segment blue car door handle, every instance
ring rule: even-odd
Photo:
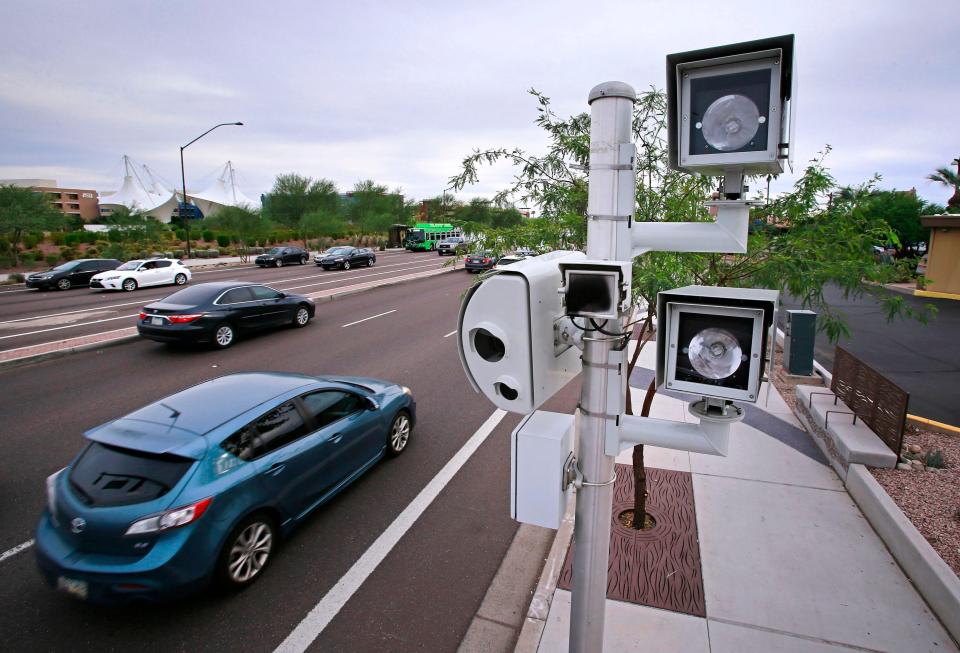
[[[285,468],[285,463],[276,463],[273,465],[264,472],[264,475],[268,475],[273,476],[279,475]]]
[[[340,442],[341,438],[342,440],[343,434],[341,433],[336,433],[331,437],[330,442],[335,444]]]

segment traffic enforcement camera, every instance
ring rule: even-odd
[[[665,389],[725,400],[757,401],[762,376],[772,338],[779,293],[775,290],[730,288],[707,286],[689,286],[659,293],[657,299],[658,330],[657,341],[657,386]]]
[[[463,367],[472,386],[500,408],[512,412],[526,414],[535,410],[581,371],[580,350],[555,337],[555,324],[565,316],[559,291],[563,283],[559,263],[585,259],[581,252],[556,251],[515,263],[473,286],[463,299],[458,320],[458,349]]]

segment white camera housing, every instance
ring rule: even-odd
[[[744,174],[781,174],[787,164],[792,171],[795,92],[794,35],[785,36],[667,55],[668,145],[671,168],[709,175],[727,175],[737,168]]]
[[[771,336],[776,317],[779,293],[773,290],[729,288],[706,286],[688,286],[659,293],[657,300],[658,331],[656,380],[659,388],[719,399],[757,402],[763,372],[767,361],[767,349],[773,341]]]
[[[458,349],[463,367],[472,386],[500,408],[512,412],[526,414],[535,410],[581,371],[580,350],[572,346],[555,347],[554,323],[565,316],[559,291],[562,284],[559,262],[583,260],[585,255],[579,252],[558,251],[517,262],[470,288],[462,303],[458,320]]]

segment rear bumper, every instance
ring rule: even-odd
[[[164,326],[153,326],[138,322],[137,329],[140,336],[152,340],[160,342],[210,342],[213,336],[212,329],[204,325],[187,324]]]
[[[76,598],[94,603],[117,604],[138,601],[160,602],[174,599],[201,588],[209,582],[218,552],[205,537],[196,532],[186,532],[158,543],[142,558],[85,554],[71,549],[48,520],[49,516],[45,511],[37,528],[35,551],[38,568],[46,583],[55,589],[67,592]]]

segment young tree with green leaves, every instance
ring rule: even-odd
[[[62,213],[52,206],[45,196],[28,188],[11,186],[0,186],[0,234],[5,234],[10,242],[14,265],[19,265],[20,244],[25,234],[63,228],[66,224],[66,218]]]
[[[406,223],[406,212],[402,192],[398,189],[390,193],[386,186],[378,184],[372,180],[363,180],[355,184],[348,204],[346,213],[351,223],[360,231],[370,233],[386,233],[392,225],[398,223]]]
[[[249,261],[249,246],[258,240],[264,238],[271,228],[271,223],[258,212],[244,207],[227,206],[223,208],[213,216],[204,220],[205,224],[211,228],[220,230],[228,233],[237,239],[241,261],[245,263]]]
[[[636,325],[633,334],[641,336],[627,373],[631,372],[655,318],[657,292],[690,284],[772,288],[799,299],[803,306],[819,313],[818,326],[833,341],[850,333],[843,316],[827,303],[823,288],[832,284],[851,296],[869,295],[881,304],[887,319],[905,315],[924,321],[934,312],[932,305],[918,311],[881,285],[898,277],[897,266],[875,260],[872,245],[897,239],[895,233],[884,220],[866,209],[875,179],[841,196],[824,162],[830,146],[808,164],[790,192],[779,197],[761,211],[762,217],[781,227],[753,230],[746,254],[720,254],[653,252],[634,259],[633,288],[635,304],[647,313]],[[513,198],[540,207],[543,220],[552,224],[532,234],[553,248],[581,248],[585,246],[590,117],[584,113],[561,120],[551,111],[549,98],[535,90],[530,91],[538,103],[536,124],[547,132],[549,142],[545,154],[537,155],[517,149],[476,150],[463,160],[460,171],[449,180],[456,191],[479,180],[479,167],[507,160],[516,166],[514,180],[495,197],[501,200]],[[652,88],[640,94],[634,108],[633,128],[637,147],[635,229],[643,229],[643,222],[712,220],[704,201],[716,185],[714,180],[669,168],[666,138],[666,98],[662,92]],[[634,448],[635,499],[634,528],[643,528],[646,495],[642,445]],[[531,236],[519,228],[483,230],[486,241],[512,244]],[[656,388],[651,383],[643,403],[643,415],[648,410]],[[633,412],[628,392],[627,410]]]
[[[294,173],[278,175],[271,190],[266,199],[262,213],[268,220],[298,231],[302,216],[311,211],[321,210],[330,213],[337,213],[339,209],[339,195],[335,182],[325,179],[314,179]]]

